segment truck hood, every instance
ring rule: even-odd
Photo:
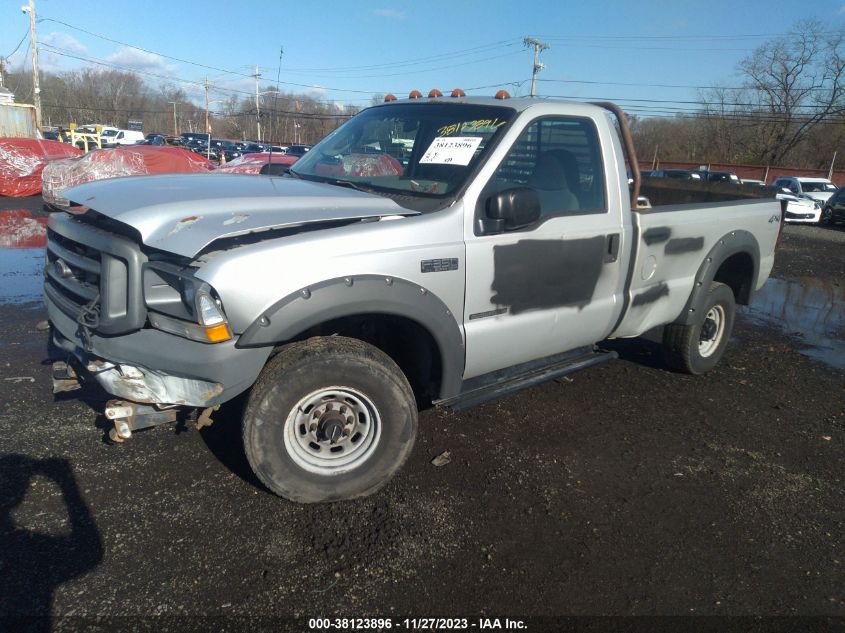
[[[299,227],[309,224],[380,217],[418,215],[416,211],[405,209],[388,198],[339,186],[284,177],[209,173],[127,177],[91,182],[66,190],[61,196],[82,207],[81,212],[91,210],[131,226],[139,232],[143,243],[148,246],[192,258],[215,240],[271,229]]]

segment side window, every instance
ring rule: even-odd
[[[522,133],[494,175],[496,192],[517,187],[530,187],[537,191],[541,205],[541,216],[572,215],[603,213],[607,211],[604,174],[598,137],[595,125],[591,119],[571,117],[549,117],[532,122]]]

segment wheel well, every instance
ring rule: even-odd
[[[437,344],[431,333],[423,326],[414,320],[401,316],[385,314],[358,314],[339,318],[321,323],[302,332],[294,340],[305,340],[312,337],[337,335],[359,339],[378,348],[389,356],[395,362],[406,376],[416,397],[418,406],[423,409],[439,396],[442,374],[442,358]]]
[[[724,283],[732,289],[737,303],[747,305],[751,296],[755,266],[751,255],[746,252],[741,252],[728,257],[720,266],[714,277],[714,281]]]

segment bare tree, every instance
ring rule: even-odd
[[[845,64],[842,47],[843,35],[841,31],[825,31],[825,25],[817,20],[800,22],[789,35],[774,39],[762,45],[751,55],[740,62],[739,69],[746,78],[745,85],[751,101],[738,107],[735,113],[757,121],[755,128],[759,143],[756,159],[766,164],[780,164],[811,130],[824,123],[832,121],[843,113],[843,75]]]

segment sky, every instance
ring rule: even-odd
[[[537,95],[612,100],[638,115],[665,115],[697,109],[701,86],[740,86],[737,63],[767,40],[790,33],[790,25],[802,18],[817,18],[830,30],[845,30],[845,2],[841,0],[768,1],[674,0],[605,1],[547,0],[512,2],[466,0],[402,2],[398,0],[240,1],[36,0],[39,63],[44,71],[72,70],[86,65],[136,70],[152,85],[168,82],[181,87],[199,103],[205,78],[210,82],[212,105],[232,95],[255,95],[255,66],[259,66],[261,92],[277,85],[282,91],[304,93],[337,105],[367,105],[375,94],[393,93],[402,98],[412,89],[449,91],[458,86],[471,95],[492,95],[501,87],[516,95],[528,95],[534,53],[522,43],[528,35],[549,45],[540,55],[545,68],[538,74]],[[26,0],[0,0],[0,56],[9,57],[12,69],[29,68],[29,18],[20,10]]]

